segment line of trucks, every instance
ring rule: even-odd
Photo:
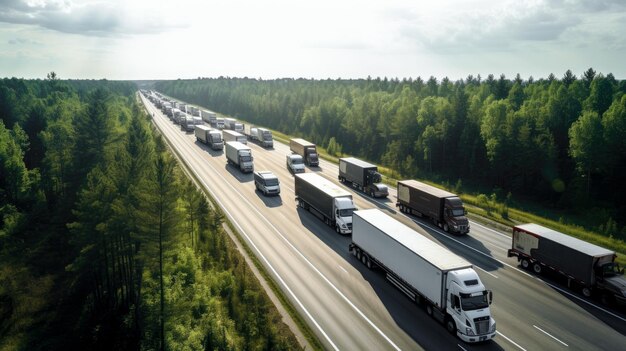
[[[290,140],[291,155],[287,155],[287,168],[294,173],[295,196],[298,207],[311,213],[339,233],[353,235],[348,251],[369,268],[378,267],[384,272],[388,281],[413,300],[423,305],[427,314],[444,324],[447,330],[467,342],[477,342],[493,339],[496,334],[496,324],[490,312],[493,295],[483,284],[470,263],[377,209],[358,210],[354,203],[351,193],[316,173],[304,173],[304,164],[318,167],[319,161],[315,144],[296,138]],[[526,224],[513,227],[512,246],[507,256],[517,258],[521,266],[538,274],[547,269],[567,278],[567,286],[581,286],[583,295],[590,296],[596,291],[603,299],[626,301],[626,281],[623,276],[624,271],[615,261],[616,253],[535,224]],[[397,206],[401,212],[425,217],[445,231],[457,234],[467,234],[470,228],[463,203],[457,195],[415,180],[404,180],[397,183]],[[389,194],[376,165],[352,157],[339,159],[339,181],[373,197],[385,197]],[[254,171],[252,154],[249,147],[235,140],[225,142],[227,160],[244,172]],[[291,169],[297,164],[301,165],[301,171]]]

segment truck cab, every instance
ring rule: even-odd
[[[234,126],[233,130],[234,130],[239,133],[244,134],[244,125],[241,123],[235,123]]]
[[[306,163],[310,166],[318,166],[319,164],[319,159],[317,151],[315,146],[311,147],[307,147],[305,150],[305,155],[306,155],[305,159]]]
[[[300,173],[304,173],[305,171],[305,167],[304,162],[302,156],[296,154],[286,155],[286,165],[288,170],[293,174]]]
[[[443,228],[446,232],[450,231],[462,234],[465,234],[469,232],[470,228],[469,222],[466,216],[466,211],[460,198],[456,197],[445,198],[444,213],[444,219]]]
[[[607,304],[614,299],[619,303],[626,304],[626,279],[624,276],[624,270],[617,262],[611,262],[595,268],[596,285],[598,289],[605,292],[601,297],[603,303]]]
[[[470,268],[447,272],[447,280],[446,313],[448,314],[445,318],[444,323],[449,332],[455,334],[461,339],[466,342],[471,342],[484,341],[492,339],[496,336],[496,325],[495,320],[491,318],[490,305],[492,302],[492,292],[487,290],[474,270]]]
[[[224,146],[224,143],[222,139],[222,133],[217,130],[212,130],[208,133],[209,143],[210,144],[212,149],[217,150],[222,150]]]
[[[348,234],[352,233],[352,214],[356,209],[353,202],[351,198],[345,197],[339,197],[334,199],[335,219],[335,227],[337,232],[341,234]]]
[[[239,167],[242,172],[252,172],[254,169],[253,162],[253,158],[250,150],[249,149],[247,150],[240,150],[238,153],[239,162]]]
[[[275,176],[272,172],[268,171],[259,171],[254,173],[254,180],[256,189],[263,193],[264,196],[273,195],[280,195],[280,183],[277,176]]]
[[[225,127],[225,122],[223,118],[216,118],[216,127],[219,129],[224,129]]]

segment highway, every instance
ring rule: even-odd
[[[341,236],[310,213],[296,207],[293,178],[285,166],[285,155],[290,153],[287,145],[276,142],[274,149],[265,149],[249,141],[254,157],[255,170],[271,170],[281,180],[281,196],[265,197],[255,190],[252,174],[244,174],[228,164],[222,151],[217,152],[198,142],[193,134],[186,134],[142,96],[149,111],[154,114],[154,122],[173,147],[219,204],[263,264],[327,349],[344,350],[612,350],[626,346],[626,316],[623,311],[607,308],[543,277],[539,278],[519,268],[515,259],[505,257],[510,244],[510,234],[497,231],[473,222],[470,235],[461,237],[452,236],[415,217],[408,217],[395,210],[395,192],[392,188],[388,199],[376,200],[342,185],[351,192],[359,209],[377,207],[473,263],[485,286],[494,291],[493,316],[497,323],[498,334],[495,340],[481,344],[467,344],[447,333],[444,327],[426,315],[423,310],[388,282],[381,270],[369,270],[348,253],[349,236]],[[338,166],[321,159],[319,168],[307,168],[307,172],[315,172],[337,183]]]

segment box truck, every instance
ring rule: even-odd
[[[241,171],[245,173],[249,173],[254,171],[253,159],[251,150],[248,146],[241,143],[235,141],[225,142],[225,150],[227,161],[227,163],[238,167]]]
[[[299,138],[295,138],[290,140],[290,150],[294,153],[302,156],[305,162],[309,166],[318,166],[319,162],[318,155],[316,149],[316,145],[307,141]]]
[[[209,136],[208,134],[211,129],[207,126],[201,125],[195,127],[194,132],[195,135],[197,140],[205,144],[209,144]]]
[[[272,133],[270,130],[263,128],[256,127],[252,127],[251,129],[250,127],[250,135],[249,133],[251,140],[253,140],[258,141],[263,147],[268,148],[272,148],[273,146],[273,140]]]
[[[328,225],[335,228],[336,232],[342,234],[350,234],[352,231],[352,213],[356,208],[353,202],[351,194],[328,180],[314,173],[303,173],[295,175],[295,193],[298,206],[315,214]]]
[[[512,245],[508,252],[508,257],[516,257],[521,266],[526,269],[531,269],[538,274],[542,273],[546,268],[559,274],[565,278],[569,287],[582,289],[583,295],[590,297],[595,291],[605,303],[615,300],[622,303],[626,302],[626,280],[623,275],[624,271],[615,260],[617,256],[615,252],[556,231],[533,223],[513,226]]]
[[[228,142],[231,141],[235,141],[239,142],[243,144],[247,144],[247,140],[246,136],[242,134],[232,130],[223,130],[223,135],[224,141]]]
[[[477,342],[493,339],[496,334],[496,323],[490,312],[490,305],[492,301],[492,292],[486,289],[471,264],[462,258],[377,209],[354,211],[352,241],[349,247],[350,252],[369,268],[378,267],[386,273],[387,280],[416,302],[423,304],[427,313],[445,325],[446,329],[466,342]]]
[[[213,127],[216,127],[216,123],[217,117],[216,113],[211,111],[205,110],[201,110],[201,116],[203,120]]]
[[[352,186],[368,194],[372,197],[388,197],[388,189],[386,185],[381,184],[382,178],[381,174],[378,173],[377,166],[356,158],[351,157],[349,158],[339,158],[339,174],[338,178],[341,182],[350,184]]]
[[[411,214],[415,213],[429,218],[438,226],[447,232],[457,233],[462,235],[468,233],[470,228],[469,224],[463,204],[460,198],[456,195],[446,191],[415,180],[405,180],[397,182],[397,196],[398,200],[396,204],[402,212]]]

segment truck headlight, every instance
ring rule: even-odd
[[[458,225],[453,225],[453,228],[456,230],[458,230],[459,225],[458,227]]]
[[[348,227],[344,224],[341,224],[341,228],[345,229]]]
[[[491,326],[490,331],[490,333],[494,333],[496,330],[496,323],[494,322],[495,323]]]
[[[472,328],[467,327],[466,330],[466,335],[471,336],[475,335]]]

